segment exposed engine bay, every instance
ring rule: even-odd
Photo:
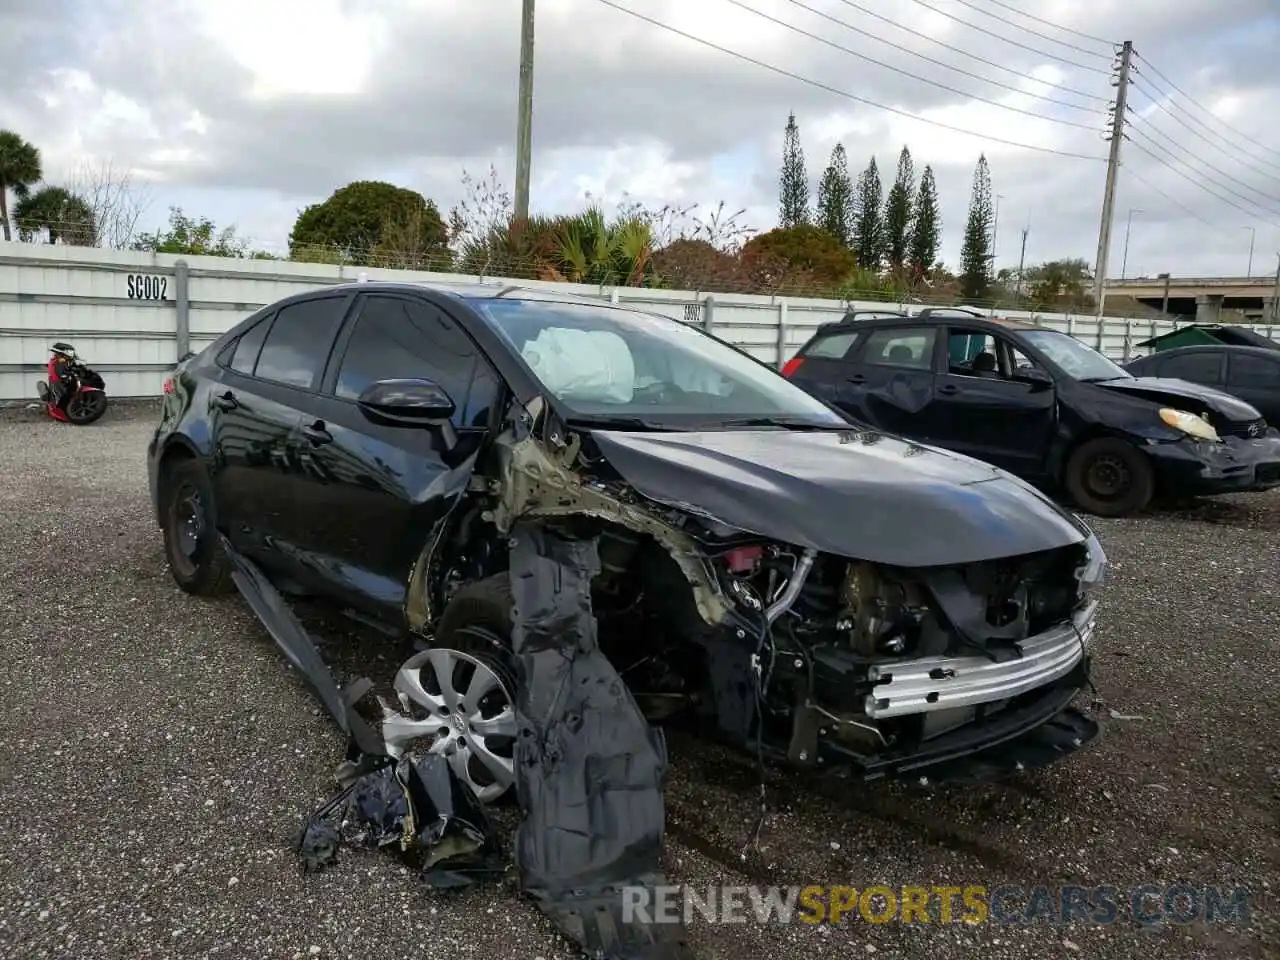
[[[597,539],[600,565],[591,590],[601,647],[651,721],[681,718],[741,745],[757,741],[765,752],[798,765],[853,764],[872,776],[889,770],[963,728],[1024,712],[1043,701],[1055,714],[1086,681],[1096,592],[1106,567],[1096,539],[1025,555],[960,565],[908,569],[786,544],[732,527],[693,507],[656,503],[639,495],[592,448],[590,436],[545,423],[545,440],[509,435],[499,441],[486,471],[482,464],[451,521],[416,574],[411,614],[426,633],[462,585],[506,571],[508,534],[514,522],[537,519],[570,537]]]

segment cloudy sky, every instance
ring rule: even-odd
[[[1244,275],[1255,230],[1254,273],[1275,272],[1280,241],[1280,60],[1280,6],[1267,0],[609,0],[662,23],[813,82],[792,79],[627,15],[598,0],[538,0],[532,206],[547,213],[579,209],[585,191],[614,203],[625,193],[650,205],[726,202],[759,230],[776,224],[778,171],[785,116],[794,110],[814,184],[837,141],[845,144],[855,173],[874,155],[888,178],[903,144],[937,175],[943,208],[943,258],[955,265],[975,161],[985,150],[999,201],[997,256],[1001,266],[1017,266],[1022,228],[1029,225],[1028,262],[1076,255],[1093,262],[1104,183],[1111,48],[1100,39],[1132,39],[1139,55],[1118,197],[1110,274],[1120,276],[1129,210],[1133,210],[1126,274]],[[0,0],[0,128],[13,128],[43,149],[47,179],[54,183],[85,163],[132,169],[151,197],[147,226],[160,225],[170,204],[229,225],[264,249],[282,249],[298,210],[352,179],[379,178],[419,190],[446,210],[461,197],[461,171],[483,172],[492,162],[505,183],[512,183],[521,0]]]

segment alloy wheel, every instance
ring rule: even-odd
[[[394,684],[403,708],[419,716],[388,715],[382,724],[382,733],[389,755],[398,758],[423,747],[427,753],[444,756],[457,777],[468,786],[482,803],[492,803],[509,790],[514,781],[514,748],[516,732],[513,692],[496,672],[482,660],[464,651],[446,648],[435,648],[413,655],[397,672]]]

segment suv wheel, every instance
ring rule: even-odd
[[[1087,441],[1079,446],[1068,459],[1064,478],[1066,487],[1073,500],[1086,511],[1099,516],[1118,517],[1139,512],[1149,504],[1154,494],[1154,473],[1145,455],[1128,442],[1114,437],[1103,437]]]
[[[174,580],[182,590],[192,595],[213,596],[229,593],[233,587],[229,559],[221,547],[212,518],[212,488],[202,467],[193,459],[182,459],[167,467],[160,478],[162,527],[166,556]]]

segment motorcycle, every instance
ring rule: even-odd
[[[86,425],[98,420],[106,411],[108,403],[103,378],[78,358],[72,345],[60,342],[52,345],[52,354],[48,362],[49,382],[41,381],[37,383],[37,392],[52,419],[77,425]]]

